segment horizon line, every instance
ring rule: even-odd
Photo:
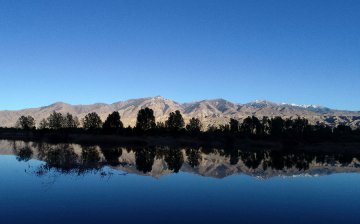
[[[105,102],[81,103],[69,103],[62,101],[56,101],[52,103],[45,105],[26,107],[15,109],[1,109],[0,107],[0,111],[18,111],[32,109],[36,109],[40,108],[47,107],[58,104],[66,104],[72,106],[84,106],[100,104],[108,105],[134,100],[146,99],[161,98],[165,100],[169,100],[182,105],[185,104],[196,103],[206,101],[224,100],[224,101],[237,105],[244,105],[252,103],[261,103],[263,102],[278,105],[278,106],[285,105],[296,107],[309,108],[307,107],[320,108],[334,110],[345,111],[356,112],[360,112],[360,110],[353,110],[345,109],[331,108],[323,105],[311,104],[299,104],[295,103],[277,102],[263,99],[261,100],[254,100],[243,103],[234,102],[223,98],[222,97],[216,98],[212,98],[196,100],[185,102],[181,102],[165,97],[161,95],[155,95],[157,96],[153,96],[134,98],[130,98],[125,100],[121,100],[109,103]]]

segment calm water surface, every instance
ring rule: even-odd
[[[330,154],[310,155],[302,153],[274,153],[270,151],[246,152],[238,150],[225,151],[218,149],[181,149],[161,148],[143,149],[115,148],[103,146],[55,145],[32,143],[0,141],[0,223],[181,223],[359,223],[360,200],[360,164],[357,155]]]

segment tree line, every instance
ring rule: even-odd
[[[184,134],[188,133],[193,134],[207,134],[208,136],[221,135],[228,135],[255,138],[265,138],[269,137],[276,138],[284,137],[301,138],[317,138],[324,139],[336,137],[360,136],[360,128],[354,130],[350,127],[344,124],[333,127],[323,124],[310,124],[308,120],[304,118],[298,117],[294,119],[288,118],[284,119],[281,117],[266,117],[258,118],[254,116],[249,116],[241,121],[233,118],[230,119],[228,124],[217,126],[211,125],[205,130],[199,118],[192,117],[186,125],[182,115],[179,110],[170,113],[166,122],[156,122],[153,109],[145,108],[138,111],[135,127],[124,127],[119,112],[115,111],[108,115],[104,123],[98,114],[94,112],[88,114],[81,120],[69,113],[63,114],[55,111],[50,114],[48,118],[41,120],[36,129],[36,123],[34,118],[30,116],[21,116],[16,123],[16,127],[27,130],[73,130],[73,129],[106,134],[133,133],[138,134],[171,133]]]
[[[105,121],[103,122],[98,114],[94,112],[88,113],[81,121],[75,116],[69,113],[63,114],[62,113],[53,111],[46,119],[42,119],[37,128],[35,119],[31,116],[22,116],[17,120],[16,125],[17,128],[28,130],[35,129],[51,129],[55,130],[64,129],[73,129],[96,130],[102,129],[107,132],[113,133],[124,128],[119,112],[115,111],[113,113],[109,114]],[[145,108],[138,111],[135,130],[147,132],[156,129],[165,129],[171,131],[196,131],[200,132],[202,128],[202,124],[198,118],[192,118],[186,126],[184,120],[180,111],[171,112],[166,122],[165,123],[159,122],[156,123],[154,112],[151,108]],[[130,126],[126,128],[131,128]]]

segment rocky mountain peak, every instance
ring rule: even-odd
[[[165,98],[161,96],[150,97],[126,100],[110,104],[99,103],[87,105],[73,105],[62,102],[57,102],[48,106],[37,108],[18,110],[20,111],[0,111],[0,126],[7,127],[13,127],[20,115],[29,115],[34,117],[38,123],[41,119],[46,118],[54,111],[65,113],[70,113],[80,118],[84,117],[87,113],[94,112],[98,113],[103,121],[108,115],[114,111],[119,111],[124,125],[135,125],[137,114],[140,109],[147,107],[153,109],[157,121],[164,122],[167,118],[170,112],[178,110],[182,113],[186,122],[193,117],[199,117],[204,126],[227,124],[230,118],[241,119],[253,115],[259,117],[266,116],[270,117],[281,116],[284,118],[293,117],[305,117],[312,123],[324,123],[333,126],[342,123],[347,124],[354,128],[360,127],[360,112],[350,111],[332,110],[325,107],[310,105],[304,105],[277,103],[265,100],[258,100],[253,102],[242,104],[234,103],[221,98],[215,99],[197,101],[189,103],[179,103],[170,99]]]

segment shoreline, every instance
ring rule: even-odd
[[[229,134],[213,135],[206,133],[197,133],[192,135],[188,133],[156,134],[153,133],[149,134],[114,134],[94,133],[54,131],[49,131],[45,132],[41,131],[33,130],[28,131],[15,129],[0,129],[0,140],[42,142],[53,144],[64,143],[86,145],[101,145],[139,147],[154,147],[158,146],[181,147],[190,147],[197,148],[201,147],[208,148],[220,148],[227,149],[238,148],[249,149],[253,151],[266,148],[274,150],[287,151],[307,151],[312,152],[316,151],[335,152],[360,152],[360,142],[357,138],[353,139],[332,139],[317,141],[310,141],[302,139],[288,138],[254,138],[238,136]]]

